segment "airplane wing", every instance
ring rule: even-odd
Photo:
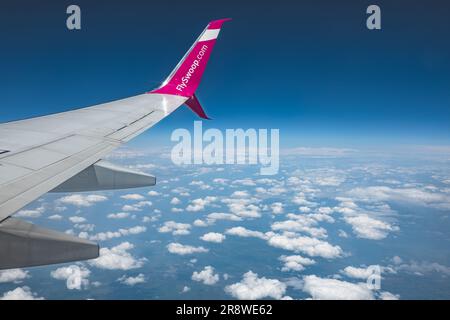
[[[185,103],[202,118],[207,117],[194,94],[198,86],[223,23],[229,19],[211,21],[169,76],[160,87],[152,91],[132,97],[72,111],[19,121],[0,124],[0,269],[48,264],[94,258],[98,256],[98,244],[54,231],[44,229],[11,217],[15,212],[47,192],[66,192],[117,189],[155,185],[155,177],[105,162],[102,158],[119,146],[153,126]]]

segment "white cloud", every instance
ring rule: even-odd
[[[342,274],[348,277],[356,279],[367,280],[370,276],[374,274],[372,269],[369,267],[365,268],[361,267],[357,267],[349,266],[340,271]],[[378,270],[381,270],[380,266],[378,266],[380,269]]]
[[[37,218],[41,216],[45,211],[45,207],[43,206],[41,206],[35,209],[24,209],[19,211],[14,215],[15,217],[30,218]]]
[[[393,268],[398,271],[402,271],[410,273],[421,276],[432,273],[439,273],[445,276],[450,276],[450,267],[434,262],[421,261],[423,262],[412,261],[408,263],[402,263],[401,259],[397,257],[396,259],[394,256],[394,261],[397,264]]]
[[[417,188],[393,188],[386,186],[371,186],[373,187],[359,188],[354,188],[347,193],[359,201],[369,202],[388,201],[393,201],[411,203],[426,206],[430,206],[443,209],[450,209],[450,196],[442,193],[424,191]]]
[[[73,216],[68,219],[73,223],[77,223],[76,224],[85,222],[87,221],[86,218],[78,216]]]
[[[181,255],[186,255],[196,253],[201,253],[208,252],[209,250],[201,246],[200,247],[196,247],[188,245],[184,245],[179,243],[171,243],[167,245],[167,248],[170,253]]]
[[[112,219],[122,219],[126,218],[130,216],[130,213],[128,212],[121,212],[117,213],[112,213],[107,215],[107,218]]]
[[[64,204],[68,204],[73,205],[79,207],[89,207],[99,202],[103,202],[109,199],[105,196],[92,194],[91,195],[71,194],[73,195],[66,196],[59,199],[56,201]]]
[[[235,191],[231,196],[231,197],[236,198],[248,198],[250,196],[248,192],[246,191]]]
[[[241,226],[237,226],[239,227],[234,227],[227,230],[226,233],[226,234],[243,237],[254,237],[266,240],[267,238],[266,234],[262,233],[262,232],[250,230],[245,228]]]
[[[48,219],[53,220],[62,220],[63,217],[61,215],[55,214],[56,215],[52,215],[48,217]]]
[[[219,274],[215,273],[214,272],[214,268],[211,266],[206,266],[202,271],[198,272],[193,272],[191,279],[195,281],[202,282],[206,285],[213,285],[218,282],[220,278]]]
[[[6,283],[10,282],[17,283],[15,284],[20,283],[27,278],[29,278],[29,272],[21,269],[11,269],[7,270],[4,270],[0,271],[0,283]]]
[[[289,213],[288,217],[295,217],[296,221],[292,220],[280,221],[276,222],[271,225],[272,230],[277,231],[285,231],[302,232],[307,233],[314,237],[325,238],[327,237],[327,232],[325,228],[311,227],[317,224],[317,221],[309,217],[303,215],[297,216]]]
[[[338,246],[334,246],[329,243],[325,241],[314,238],[303,236],[289,236],[285,234],[282,235],[276,234],[269,238],[268,243],[272,246],[296,252],[302,252],[310,256],[315,257],[315,256],[322,257],[328,259],[338,258],[343,255],[342,249]]]
[[[186,286],[184,286],[182,290],[182,293],[185,293],[190,291],[191,290],[190,287]]]
[[[224,213],[214,212],[209,214],[208,214],[207,218],[209,219],[207,220],[214,220],[212,221],[219,220],[240,221],[244,220],[240,217],[236,215],[228,213]]]
[[[311,295],[312,299],[325,300],[373,300],[374,298],[373,292],[369,289],[365,283],[358,283],[356,284],[335,279],[321,278],[314,275],[308,275],[303,278],[304,282],[303,291]]]
[[[143,283],[147,282],[146,281],[144,274],[141,273],[135,277],[129,276],[131,277],[127,277],[124,275],[118,279],[118,281],[129,286],[133,286],[137,284]]]
[[[161,233],[171,233],[174,235],[188,235],[190,232],[191,225],[189,224],[182,223],[178,223],[174,221],[166,221],[163,226],[157,230]]]
[[[50,273],[51,277],[58,280],[66,280],[66,285],[69,290],[74,290],[72,289],[81,290],[82,288],[86,289],[88,287],[89,283],[90,270],[89,270],[83,266],[75,265],[70,265],[66,267],[61,267],[55,270]]]
[[[265,298],[282,299],[286,290],[286,284],[275,279],[268,279],[264,277],[258,278],[258,274],[249,271],[243,275],[242,281],[233,284],[225,287],[225,291],[229,294],[236,298],[240,300],[257,300]]]
[[[398,300],[400,299],[400,295],[393,294],[389,292],[383,291],[385,292],[380,292],[379,297],[382,300]]]
[[[221,233],[209,232],[200,237],[201,240],[209,242],[220,243],[224,241],[226,237],[222,234]]]
[[[361,214],[359,215],[352,216],[348,215],[343,217],[344,221],[351,225],[353,230],[357,237],[375,240],[380,240],[386,238],[390,231],[398,231],[399,228],[388,223],[368,216],[367,214]]]
[[[214,202],[217,201],[217,197],[212,196],[208,196],[204,198],[205,199],[200,198],[192,200],[190,204],[187,206],[186,210],[192,212],[196,212],[201,211],[205,209],[205,207],[210,205]]]
[[[261,216],[260,212],[260,208],[256,205],[260,200],[253,198],[228,198],[221,201],[226,204],[229,208],[230,212],[237,216],[244,218],[258,218]]]
[[[124,242],[112,248],[101,248],[99,258],[90,261],[89,263],[94,266],[102,269],[117,270],[128,270],[142,267],[146,260],[145,258],[137,259],[131,255],[128,251],[134,248],[134,245],[128,242]]]
[[[174,196],[170,202],[170,204],[175,205],[177,205],[181,203],[181,200],[179,198],[175,197]]]
[[[271,204],[271,209],[273,214],[282,214],[284,212],[283,208],[283,204],[280,202],[276,202]]]
[[[144,226],[137,226],[127,229],[120,229],[116,231],[112,231],[102,232],[96,234],[90,237],[90,240],[99,241],[103,241],[124,236],[133,235],[139,234],[144,232],[148,229]]]
[[[150,196],[158,196],[162,194],[156,191],[152,190],[153,191],[149,191],[147,194]]]
[[[139,201],[138,203],[130,205],[125,205],[122,207],[122,211],[128,212],[133,211],[142,211],[143,208],[146,207],[152,206],[152,202],[150,201]]]
[[[25,286],[21,287],[19,287],[13,290],[6,292],[1,298],[0,296],[0,300],[44,300],[44,298],[40,297],[38,297],[36,293],[33,293],[29,287]]]
[[[196,219],[193,223],[194,226],[199,227],[207,227],[209,224],[206,222],[200,219]]]
[[[119,197],[126,200],[134,200],[138,201],[146,199],[145,198],[145,197],[139,194],[125,194],[127,195],[123,195]]]
[[[284,262],[284,267],[283,265],[282,271],[302,271],[306,268],[304,267],[307,266],[315,264],[315,261],[311,259],[303,257],[299,255],[295,255],[287,256],[284,255],[279,258],[280,261]]]

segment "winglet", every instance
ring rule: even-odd
[[[195,94],[194,93],[185,103],[186,105],[201,118],[209,120],[211,120],[206,114],[199,101]]]
[[[185,97],[198,101],[195,97],[195,100],[193,96],[200,82],[215,43],[223,23],[232,19],[221,19],[219,20],[211,21],[199,37],[194,43],[189,50],[161,86],[148,93],[155,93],[177,95]]]

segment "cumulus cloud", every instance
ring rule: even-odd
[[[186,207],[186,210],[192,212],[196,212],[201,211],[205,209],[205,207],[210,205],[214,202],[217,201],[217,197],[212,196],[208,196],[204,198],[200,198],[192,200],[190,204]]]
[[[62,220],[63,217],[61,215],[55,214],[56,215],[52,215],[48,217],[48,219],[53,220]]]
[[[195,281],[202,282],[206,285],[213,285],[218,282],[220,278],[219,274],[215,273],[214,272],[214,268],[211,266],[206,266],[202,271],[198,272],[193,272],[191,279]]]
[[[312,227],[317,224],[317,221],[309,217],[302,215],[298,215],[290,214],[287,216],[296,219],[294,220],[290,220],[280,221],[276,222],[271,225],[272,230],[277,231],[287,231],[300,232],[307,233],[314,237],[325,238],[327,237],[327,232],[325,228],[319,227]]]
[[[372,187],[359,188],[355,188],[349,191],[347,194],[359,201],[369,202],[388,201],[393,201],[411,203],[426,206],[430,206],[442,209],[450,209],[450,196],[442,193],[425,191],[417,188],[393,188],[386,186],[370,186]]]
[[[73,216],[68,219],[73,223],[77,223],[76,224],[85,222],[87,221],[86,218],[78,216]]]
[[[260,208],[256,205],[260,200],[253,198],[228,198],[221,201],[227,205],[231,213],[237,216],[244,218],[258,218],[261,216],[260,212]]]
[[[276,202],[271,204],[271,209],[273,214],[282,214],[284,212],[283,208],[283,204],[280,202]]]
[[[224,213],[214,212],[207,215],[208,220],[214,221],[217,220],[222,220],[237,221],[241,221],[244,220],[240,217],[234,214],[228,213]]]
[[[146,199],[145,198],[145,197],[139,194],[128,194],[120,196],[121,199],[130,200],[134,200],[138,201]]]
[[[113,231],[101,232],[89,237],[90,240],[99,241],[103,241],[124,236],[133,235],[139,234],[144,232],[148,229],[144,226],[136,226],[128,229],[120,229],[116,231]]]
[[[82,288],[86,289],[88,287],[89,283],[90,270],[83,266],[75,265],[70,265],[66,267],[61,267],[55,270],[50,273],[51,277],[58,280],[65,280],[67,288],[70,290],[76,289],[77,290],[81,290]]]
[[[139,259],[132,256],[129,251],[134,248],[134,245],[128,242],[124,242],[112,248],[101,248],[99,258],[90,261],[89,263],[94,266],[102,269],[117,270],[128,270],[142,267],[146,260],[145,258]]]
[[[147,207],[152,206],[152,202],[150,201],[139,201],[138,203],[130,205],[125,205],[122,207],[122,211],[128,212],[133,211],[133,212],[138,211],[142,211],[144,207]]]
[[[365,280],[367,279],[374,274],[374,270],[372,266],[367,268],[361,267],[357,267],[349,266],[340,271],[342,274],[346,276],[351,278]],[[381,273],[381,269],[382,270],[381,266],[376,266]]]
[[[73,194],[72,195],[66,196],[61,198],[57,200],[57,202],[65,204],[73,205],[79,207],[89,207],[97,203],[105,201],[109,199],[105,196],[92,194],[91,195]]]
[[[234,227],[227,230],[226,229],[226,234],[243,237],[254,237],[266,240],[267,238],[266,234],[263,233],[259,231],[255,231],[247,229],[241,226],[237,226],[239,227]]]
[[[32,292],[30,288],[27,286],[22,286],[24,287],[19,287],[13,290],[9,291],[7,291],[1,298],[0,296],[0,300],[44,300],[43,296],[39,298],[37,294]]]
[[[199,219],[196,219],[193,223],[194,226],[199,227],[207,227],[209,224],[203,220]]]
[[[187,255],[195,253],[202,253],[210,251],[202,246],[196,247],[188,245],[184,245],[179,243],[171,243],[167,245],[167,247],[168,251],[173,254],[183,255]]]
[[[225,292],[236,298],[240,300],[257,300],[265,298],[282,299],[285,293],[286,289],[286,284],[275,279],[268,279],[264,277],[259,278],[257,274],[249,271],[243,275],[243,279],[241,281],[225,287]]]
[[[341,257],[343,253],[341,248],[338,245],[334,246],[329,243],[325,241],[314,238],[304,236],[300,236],[284,234],[283,235],[275,234],[268,239],[268,244],[272,246],[296,252],[301,252],[313,257],[322,257],[327,259],[331,259]]]
[[[303,287],[303,291],[311,295],[312,299],[325,300],[372,300],[375,298],[373,292],[369,289],[365,283],[358,283],[356,284],[336,279],[322,278],[312,275],[308,275],[303,278],[304,283]]]
[[[374,218],[370,217],[366,214],[356,215],[352,216],[348,215],[343,217],[344,221],[351,225],[353,230],[357,237],[375,240],[380,240],[386,238],[390,231],[397,231],[400,229],[396,226],[394,226],[384,221],[378,220]]]
[[[170,202],[170,204],[175,205],[177,205],[181,203],[181,200],[179,198],[175,197],[174,196]]]
[[[27,278],[29,278],[29,272],[21,269],[11,269],[7,270],[4,270],[0,271],[0,283],[6,283],[10,282],[17,283],[15,284],[20,283]]]
[[[287,256],[283,255],[278,259],[284,263],[284,266],[282,267],[282,271],[302,271],[306,268],[304,267],[307,266],[315,264],[315,261],[311,259],[303,257],[299,255],[295,255]]]
[[[40,207],[33,209],[25,209],[18,211],[15,215],[15,217],[30,218],[37,218],[41,216],[45,211],[45,207],[44,206],[40,206]]]
[[[201,240],[208,242],[220,243],[224,241],[226,237],[222,234],[221,233],[209,232],[200,237]]]
[[[140,273],[140,274],[134,277],[130,276],[131,277],[128,277],[124,275],[118,279],[118,281],[129,286],[133,286],[137,284],[143,283],[147,282],[146,281],[144,274]]]
[[[112,213],[107,215],[107,218],[112,219],[122,219],[126,218],[130,216],[130,213],[128,212],[121,212],[117,213]]]
[[[158,196],[162,194],[156,191],[152,190],[153,191],[149,191],[147,194],[150,196]]]
[[[163,226],[157,230],[161,233],[171,233],[174,235],[188,235],[190,232],[191,225],[189,224],[182,223],[178,223],[174,221],[166,221]]]

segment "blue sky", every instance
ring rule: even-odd
[[[237,2],[179,1],[150,2],[146,1],[78,1],[82,11],[82,31],[70,32],[65,27],[67,1],[34,3],[25,0],[2,4],[0,28],[3,49],[0,53],[2,110],[0,121],[7,121],[83,107],[143,92],[156,86],[165,78],[209,20],[226,17],[235,19],[225,26],[197,94],[213,119],[211,127],[248,127],[281,128],[282,143],[288,146],[303,145],[361,146],[407,144],[448,145],[450,109],[450,52],[448,6],[445,2],[378,1],[382,11],[382,31],[369,31],[365,26],[367,1],[347,1],[343,4],[335,1],[281,1],[276,4],[266,1]],[[169,131],[196,118],[187,110],[180,110],[149,134],[167,140]]]

